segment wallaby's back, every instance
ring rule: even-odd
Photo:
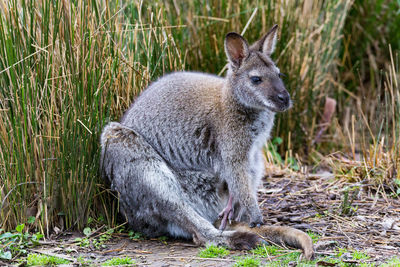
[[[197,169],[201,170],[212,165],[210,161],[213,152],[217,150],[216,132],[220,129],[218,122],[224,114],[220,108],[222,95],[224,89],[225,79],[213,75],[191,72],[177,72],[164,76],[149,86],[138,98],[123,117],[121,123],[138,131],[141,135],[145,136],[147,141],[177,169]]]

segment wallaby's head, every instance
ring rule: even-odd
[[[270,57],[274,50],[277,37],[277,24],[259,40],[250,46],[242,36],[233,32],[227,34],[225,40],[225,49],[229,63],[229,70],[227,78],[234,95],[240,103],[250,108],[263,109],[268,109],[274,112],[279,112],[284,111],[290,107],[291,103],[290,96],[281,79],[281,75],[280,71]]]

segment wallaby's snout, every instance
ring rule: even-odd
[[[271,107],[269,108],[276,112],[282,112],[290,108],[292,103],[289,92],[286,89],[281,79],[279,78],[278,80],[272,83],[272,87],[274,88],[270,91],[272,91],[272,95],[269,96],[270,101],[274,104],[275,108]]]

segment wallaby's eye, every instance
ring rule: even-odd
[[[261,77],[257,76],[254,76],[250,77],[250,78],[253,84],[257,85],[261,83],[262,81]]]
[[[281,77],[279,78],[286,77],[286,75],[282,73],[278,73],[278,76]]]

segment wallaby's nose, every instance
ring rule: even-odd
[[[290,98],[288,93],[284,92],[286,93],[281,93],[277,95],[278,100],[281,104],[288,105],[289,103]]]

